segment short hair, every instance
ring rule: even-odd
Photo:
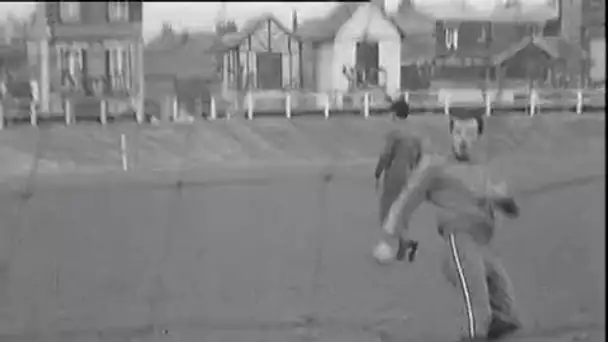
[[[482,135],[484,131],[484,116],[483,109],[479,110],[466,108],[452,108],[449,117],[449,132],[451,133],[453,129],[454,125],[454,121],[458,120],[459,121],[465,121],[474,120],[477,122],[478,130],[478,134]]]

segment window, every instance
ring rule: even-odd
[[[76,22],[80,21],[80,2],[59,2],[60,6],[59,8],[60,14],[60,20],[63,22]]]
[[[445,43],[448,50],[456,50],[458,46],[458,28],[446,28],[445,31]]]
[[[129,3],[126,1],[112,1],[108,3],[108,13],[109,21],[113,22],[122,21],[129,21]]]
[[[108,73],[109,84],[112,91],[125,91],[131,89],[131,74],[132,76],[131,67],[131,50],[129,45],[117,46],[107,49],[108,64],[109,68]]]
[[[488,38],[488,34],[487,29],[485,25],[482,25],[480,29],[480,34],[477,40],[478,43],[485,43]]]
[[[81,78],[78,76],[82,74],[84,65],[83,56],[83,49],[71,46],[57,46],[58,64],[58,68],[60,71],[60,83],[62,88],[79,89],[82,85]]]

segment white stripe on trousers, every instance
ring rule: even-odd
[[[459,257],[458,249],[456,244],[454,234],[449,234],[449,241],[448,241],[450,248],[455,264],[461,286],[463,293],[465,304],[465,310],[467,315],[468,321],[469,336],[472,340],[476,337],[475,326],[475,320],[472,303],[470,292],[465,276],[463,267],[461,261]]]

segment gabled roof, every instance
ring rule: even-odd
[[[229,33],[223,36],[220,43],[213,46],[211,50],[218,51],[223,51],[237,47],[246,39],[263,26],[266,22],[270,21],[277,27],[287,35],[301,42],[302,38],[295,34],[281,23],[272,13],[266,13],[251,19],[246,22],[238,32],[233,33]]]
[[[215,56],[210,50],[210,48],[218,38],[213,32],[203,31],[199,32],[190,32],[186,34],[175,34],[171,38],[167,37],[151,42],[154,44],[148,44],[144,52],[144,65],[145,75],[161,75],[174,77],[178,79],[194,78],[215,79],[217,72],[217,65]]]
[[[368,5],[370,2],[348,2],[337,5],[329,14],[322,18],[308,20],[301,24],[298,29],[297,34],[308,40],[315,42],[320,42],[333,40],[340,29],[354,14],[361,5]],[[392,23],[402,36],[406,36],[422,34],[433,34],[435,22],[429,17],[416,11],[411,4],[409,0],[403,0],[395,14],[390,15],[383,11],[379,11],[385,16],[386,20]]]
[[[410,0],[402,0],[396,13],[392,17],[394,21],[407,36],[423,34],[421,35],[434,34],[435,30],[435,19],[415,9]]]
[[[468,47],[465,49],[458,49],[455,51],[447,51],[439,54],[436,58],[485,58],[490,57],[494,65],[500,64],[513,57],[519,52],[531,44],[536,46],[546,52],[552,59],[576,60],[583,57],[582,50],[573,44],[567,42],[564,38],[558,37],[546,37],[538,36],[532,37],[528,36],[515,43],[508,41],[496,40],[487,48],[482,45],[475,47]]]
[[[319,42],[333,40],[339,30],[352,16],[362,4],[367,4],[367,2],[346,2],[339,4],[330,11],[325,17],[313,19],[305,21],[299,25],[297,33],[308,41]]]
[[[584,55],[581,49],[574,45],[568,42],[563,37],[549,37],[535,36],[533,37],[526,37],[518,43],[513,45],[508,49],[499,54],[494,57],[494,61],[496,64],[501,63],[511,58],[520,51],[530,45],[536,46],[546,52],[551,58],[555,59],[574,60],[582,58]]]

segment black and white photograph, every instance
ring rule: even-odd
[[[356,2],[239,2],[73,1],[0,2],[0,342],[606,342],[605,80],[606,76],[605,0],[371,0]]]

